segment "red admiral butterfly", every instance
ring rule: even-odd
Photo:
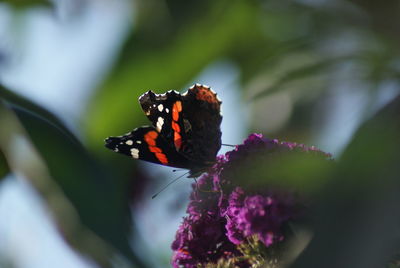
[[[195,177],[204,171],[215,162],[216,155],[221,146],[221,134],[220,126],[222,119],[220,112],[220,108],[221,102],[214,91],[209,87],[204,85],[196,84],[183,94],[171,90],[163,94],[156,94],[150,90],[138,98],[143,110],[152,123],[152,126],[144,126],[134,129],[133,131],[122,136],[107,138],[105,146],[110,149],[134,158],[167,166],[189,169],[190,173],[189,177]]]

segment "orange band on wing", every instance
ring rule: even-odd
[[[166,164],[168,164],[168,160],[165,154],[161,153],[155,153],[155,155],[160,162],[165,165]]]
[[[180,149],[182,144],[182,139],[180,134],[181,130],[181,129],[178,123],[177,123],[179,119],[179,114],[182,110],[182,103],[181,101],[177,101],[173,104],[172,111],[172,119],[173,119],[172,123],[172,127],[174,131],[174,144],[176,149]]]
[[[174,131],[180,133],[181,129],[180,131],[180,126],[176,123],[173,121],[172,123],[172,127]]]
[[[181,101],[177,101],[175,104],[178,110],[178,112],[181,112],[182,110],[182,105]]]
[[[177,101],[173,104],[172,111],[172,117],[174,121],[178,121],[179,117],[179,114],[182,110],[182,105],[181,101]]]
[[[174,143],[176,148],[179,149],[181,147],[182,143],[181,135],[177,132],[174,132]]]
[[[149,150],[154,153],[162,153],[162,150],[160,148],[153,146],[149,146]]]
[[[159,134],[155,131],[150,131],[144,135],[144,139],[146,143],[150,146],[156,146],[156,141],[155,141],[158,135]]]
[[[145,141],[148,145],[149,151],[154,153],[156,158],[163,164],[165,165],[168,164],[168,160],[165,154],[162,153],[162,149],[156,146],[156,140],[159,134],[155,131],[150,131],[144,135],[144,139]]]

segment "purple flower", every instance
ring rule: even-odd
[[[189,216],[185,217],[176,234],[176,238],[171,247],[174,252],[172,259],[172,263],[173,267],[184,267],[186,268],[197,267],[197,264],[204,264],[210,262],[216,262],[221,258],[227,258],[241,255],[234,244],[229,240],[225,233],[226,218],[220,215],[220,206],[221,192],[218,186],[218,175],[211,173],[200,178],[197,183],[192,185],[193,191],[190,196],[190,201],[187,210]],[[221,162],[225,160],[221,158]]]
[[[254,235],[258,235],[258,237],[266,246],[270,246],[275,242],[283,241],[282,228],[283,224],[292,218],[297,214],[296,202],[292,198],[273,196],[263,196],[259,195],[249,196],[245,196],[244,191],[238,187],[231,193],[227,210],[228,221],[226,226],[228,238],[235,244],[239,244],[243,242],[245,238]]]
[[[226,208],[227,222],[226,227],[227,233],[226,233],[230,241],[235,244],[239,244],[244,241],[245,237],[243,230],[237,227],[237,217],[240,215],[243,204],[244,192],[239,186],[236,190],[231,193],[228,203],[227,210]]]
[[[248,268],[249,264],[237,245],[248,243],[248,238],[256,236],[267,248],[284,240],[284,229],[288,221],[296,219],[301,211],[300,200],[287,190],[285,191],[274,189],[264,184],[260,187],[249,187],[247,164],[259,163],[263,165],[280,156],[288,153],[313,154],[324,160],[332,157],[314,147],[308,147],[302,144],[293,143],[264,138],[261,134],[251,134],[241,145],[237,145],[235,149],[217,158],[215,165],[205,174],[199,178],[197,184],[193,184],[193,191],[190,196],[190,202],[187,209],[188,216],[184,218],[172,246],[174,252],[172,260],[173,267],[195,267],[199,264],[215,263],[222,258],[226,259],[235,258],[235,265]],[[265,174],[257,174],[262,181]]]
[[[216,187],[215,189],[213,179],[218,176],[212,175],[208,176],[203,176],[199,179],[197,184],[192,184],[193,190],[190,196],[190,201],[187,209],[187,213],[193,217],[201,217],[204,215],[213,215],[215,216],[219,214],[219,201],[220,191]]]
[[[234,244],[229,241],[225,234],[225,228],[226,220],[218,215],[208,215],[206,214],[201,217],[195,216],[196,217],[189,216],[185,218],[176,235],[176,238],[172,245],[174,252],[172,260],[173,267],[197,267],[197,264],[204,264],[210,262],[216,262],[221,258],[229,258],[235,255],[240,255]]]

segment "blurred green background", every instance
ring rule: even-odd
[[[113,153],[103,147],[106,136],[120,135],[148,122],[137,101],[138,96],[151,89],[158,93],[173,89],[181,91],[198,82],[211,86],[223,101],[223,143],[238,144],[251,132],[263,133],[267,137],[314,145],[333,155],[337,164],[335,170],[323,171],[314,167],[315,172],[292,170],[305,182],[288,179],[287,183],[311,194],[318,205],[313,206],[315,238],[293,266],[298,267],[380,267],[398,253],[399,201],[399,150],[400,8],[400,1],[345,0],[249,1],[110,0],[36,1],[8,0],[0,4],[0,267],[168,267],[171,254],[169,247],[185,210],[192,180],[180,181],[152,201],[150,196],[177,175],[169,169],[141,163]],[[335,262],[326,263],[327,258],[335,258]]]

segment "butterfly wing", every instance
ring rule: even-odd
[[[194,84],[187,92],[182,94],[183,112],[181,116],[183,119],[185,127],[185,139],[180,153],[189,159],[194,160],[200,165],[206,166],[214,163],[217,154],[221,146],[221,134],[220,125],[222,121],[222,116],[220,112],[220,107],[222,102],[218,99],[217,95],[210,87],[199,84]]]
[[[157,129],[151,126],[146,126],[144,127],[140,127],[125,135],[114,137],[110,137],[105,140],[106,144],[106,147],[116,152],[130,156],[136,159],[144,160],[145,161],[168,166],[182,168],[190,169],[190,164],[189,160],[177,152],[163,137],[157,130]]]
[[[154,126],[140,127],[125,135],[116,137],[111,137],[106,140],[106,146],[116,152],[130,156],[137,159],[168,166],[190,169],[191,176],[194,176],[215,162],[216,155],[221,146],[221,133],[220,126],[222,119],[220,112],[220,108],[221,102],[214,91],[205,85],[196,84],[189,89],[186,93],[180,94],[175,91],[169,91],[163,94],[155,94],[151,90],[140,96],[139,101],[143,110]]]
[[[169,91],[163,94],[156,94],[150,90],[138,98],[143,110],[156,129],[166,141],[175,147],[176,151],[180,152],[182,150],[183,142],[187,140],[185,128],[185,122],[183,116],[183,106],[181,94],[175,91]]]

